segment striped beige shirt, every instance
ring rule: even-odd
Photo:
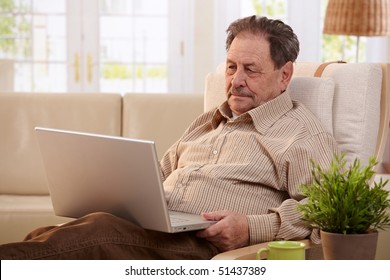
[[[336,144],[334,138],[326,132],[317,119],[301,104],[292,100],[286,92],[278,97],[252,110],[233,119],[231,111],[226,102],[217,109],[203,114],[197,118],[178,141],[167,151],[161,162],[169,209],[193,213],[223,210],[229,210],[246,214],[249,224],[250,244],[278,239],[299,239],[309,237],[313,231],[305,226],[296,207],[298,202],[304,198],[299,192],[300,185],[311,181],[310,158],[324,167],[329,164],[336,150]],[[315,242],[316,237],[312,233],[312,238]]]

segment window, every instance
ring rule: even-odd
[[[145,1],[127,1],[101,0],[99,21],[100,25],[100,91],[133,92],[166,92],[168,89],[168,70],[167,66],[168,60],[168,6],[166,0],[155,1],[149,0]]]
[[[264,15],[273,18],[280,19],[293,27],[297,34],[301,42],[301,51],[299,59],[306,61],[327,61],[342,60],[350,62],[356,61],[356,56],[357,36],[346,36],[322,34],[323,25],[325,16],[326,8],[328,0],[316,1],[295,0],[293,5],[288,6],[289,1],[283,0],[245,0],[241,2],[241,16],[245,16],[253,14]],[[366,57],[367,39],[364,37],[360,37],[359,48],[359,61],[366,61]],[[317,9],[320,16],[317,18]],[[312,24],[307,24],[308,21]]]
[[[355,36],[334,35],[328,34],[322,34],[322,61],[329,61],[342,60],[348,62],[355,62],[356,60],[357,37]],[[366,51],[367,41],[366,37],[359,37],[359,56],[358,61],[366,61]],[[321,13],[321,30],[323,29],[323,25],[325,17],[326,9],[328,0],[322,0]]]
[[[121,92],[169,92],[168,75],[168,42],[183,42],[175,32],[168,34],[169,24],[174,23],[168,19],[183,10],[176,10],[168,13],[169,3],[176,0],[99,0],[0,0],[0,59],[8,59],[13,62],[14,74],[14,90],[30,92],[77,92],[88,91]],[[174,71],[181,72],[180,68]]]
[[[0,0],[0,59],[12,59],[15,76],[14,91],[64,91],[66,87],[66,77],[65,20],[66,16],[65,11],[65,0],[52,1],[48,0],[23,0],[18,1],[8,0]]]
[[[287,22],[287,16],[288,0],[245,0],[241,2],[241,16],[247,16],[255,14],[260,15],[266,16],[272,18],[276,18]]]

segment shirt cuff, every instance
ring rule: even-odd
[[[250,245],[274,240],[279,230],[280,226],[280,219],[278,213],[269,213],[271,214],[259,215],[248,215],[247,218],[249,226],[249,241]]]

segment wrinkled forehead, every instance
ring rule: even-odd
[[[260,63],[262,64],[267,63],[271,63],[273,64],[270,53],[270,44],[264,36],[247,32],[242,32],[237,35],[234,39],[227,53],[227,62],[231,61],[232,62],[247,64],[250,63]]]

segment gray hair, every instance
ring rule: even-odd
[[[234,38],[241,32],[249,32],[255,35],[262,35],[269,41],[271,58],[276,68],[279,69],[289,61],[294,63],[299,53],[299,40],[291,27],[279,20],[268,19],[267,17],[262,17],[254,15],[237,20],[230,24],[227,30],[226,49],[228,51]]]

